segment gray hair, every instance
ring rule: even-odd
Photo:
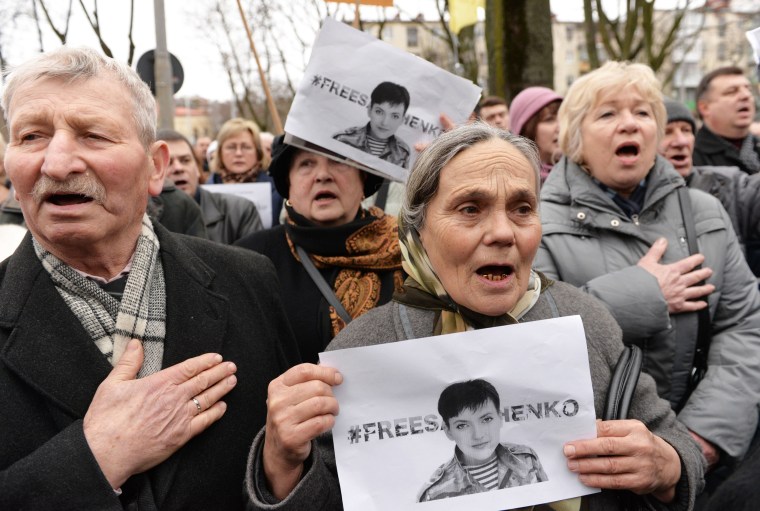
[[[140,79],[136,72],[124,64],[102,55],[90,48],[73,48],[64,46],[56,50],[38,55],[6,73],[7,82],[2,97],[2,104],[7,124],[10,119],[9,108],[14,94],[20,86],[45,78],[59,79],[68,84],[79,81],[108,75],[124,86],[130,93],[133,105],[132,113],[139,139],[146,149],[156,140],[156,103],[147,84]]]
[[[479,143],[497,139],[507,142],[520,152],[528,161],[535,172],[536,194],[538,198],[540,190],[540,161],[536,145],[530,140],[501,129],[492,127],[482,122],[477,122],[457,127],[443,134],[430,144],[417,159],[407,181],[405,195],[399,217],[405,226],[414,228],[419,232],[424,224],[427,207],[438,191],[441,171],[459,153]]]

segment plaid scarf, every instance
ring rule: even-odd
[[[138,374],[140,378],[161,370],[165,334],[166,300],[163,269],[159,259],[159,243],[147,214],[143,217],[141,230],[123,296],[120,303],[94,282],[80,274],[71,267],[46,250],[33,238],[33,243],[37,255],[45,269],[50,275],[60,295],[93,340],[95,344],[113,366],[121,356],[132,337],[142,341],[144,350],[144,362]]]
[[[756,173],[760,172],[760,158],[755,151],[755,139],[750,133],[742,142],[739,152],[739,157],[742,162],[752,173]]]

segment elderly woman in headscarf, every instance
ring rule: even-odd
[[[685,181],[657,151],[667,121],[660,86],[651,69],[643,65],[611,62],[575,81],[560,107],[560,146],[565,156],[554,168],[543,186],[541,198],[543,235],[535,266],[549,277],[571,283],[604,302],[623,330],[623,342],[641,346],[645,355],[644,369],[656,379],[659,393],[679,412],[678,416],[700,444],[710,465],[743,457],[755,432],[758,420],[757,407],[760,400],[760,300],[755,279],[745,261],[727,213],[716,198],[697,190],[685,188]],[[705,377],[696,384],[693,368],[705,367]],[[695,241],[699,251],[690,255],[688,237]],[[697,340],[702,334],[706,347],[697,351]]]
[[[271,259],[278,273],[280,288],[288,317],[304,361],[314,362],[335,335],[353,319],[390,300],[395,290],[402,282],[401,257],[398,240],[396,219],[375,207],[361,208],[362,199],[375,193],[383,179],[322,155],[284,143],[284,138],[281,134],[273,142],[270,172],[277,190],[285,198],[286,224],[254,233],[235,243],[263,254]]]
[[[531,268],[542,235],[539,214],[539,163],[534,145],[523,138],[479,123],[459,127],[438,137],[418,158],[410,175],[400,218],[400,236],[408,279],[393,301],[368,313],[351,324],[328,346],[328,350],[395,342],[415,338],[579,314],[584,324],[597,415],[602,411],[614,366],[623,348],[620,330],[602,303],[564,283],[554,282]],[[700,489],[703,466],[699,448],[676,419],[667,402],[658,398],[652,378],[642,374],[635,392],[629,416],[632,420],[598,421],[596,439],[571,441],[564,448],[569,470],[578,474],[582,483],[605,490],[563,509],[622,510],[621,495],[635,499],[635,507],[689,509]],[[342,508],[330,431],[339,408],[331,387],[342,382],[342,376],[334,368],[305,364],[294,367],[269,384],[267,424],[253,444],[246,486],[253,508],[338,510]]]

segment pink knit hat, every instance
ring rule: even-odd
[[[513,99],[509,109],[510,115],[510,131],[514,134],[519,134],[526,123],[537,113],[544,107],[556,100],[562,100],[563,98],[551,89],[544,87],[529,87],[517,94]]]

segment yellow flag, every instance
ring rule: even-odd
[[[450,18],[449,25],[452,32],[458,34],[463,27],[477,23],[477,7],[485,8],[485,0],[449,0],[449,12]]]

